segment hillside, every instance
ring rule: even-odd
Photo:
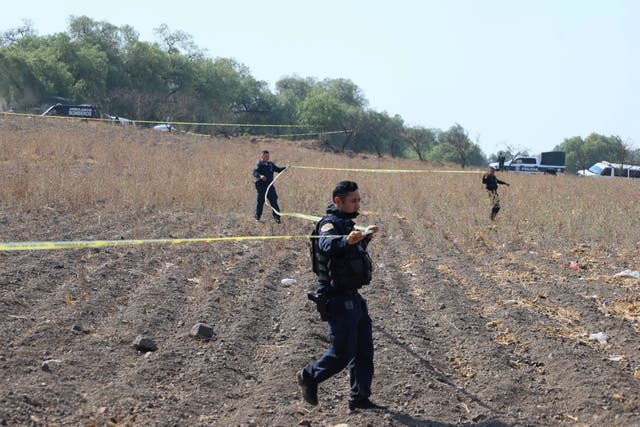
[[[338,155],[316,151],[312,144],[279,140],[219,139],[85,123],[0,118],[0,143],[2,150],[0,233],[1,241],[187,238],[233,236],[305,236],[312,224],[286,215],[281,225],[253,220],[254,198],[250,173],[261,149],[268,148],[275,163],[294,165],[276,184],[283,211],[321,215],[334,182],[348,177],[362,184],[364,208],[358,224],[377,223],[383,230],[369,247],[376,265],[372,284],[363,290],[374,325],[375,358],[374,401],[389,407],[381,413],[348,412],[348,373],[341,374],[320,385],[320,405],[315,409],[302,403],[294,373],[327,348],[327,331],[305,294],[314,284],[304,238],[169,245],[148,245],[51,251],[0,252],[0,425],[146,425],[331,426],[336,425],[441,426],[640,425],[639,279],[614,274],[639,268],[637,217],[631,218],[622,201],[638,199],[637,183],[557,177],[500,175],[512,185],[501,191],[504,206],[495,224],[488,221],[489,204],[477,174],[446,172],[442,165],[429,165],[426,174],[380,174],[301,169],[295,166],[425,169],[417,162]],[[211,340],[195,339],[189,332],[199,322],[211,325],[215,334]],[[158,350],[142,353],[131,345],[140,334],[155,341]],[[611,194],[611,205],[597,207],[604,193]],[[603,331],[606,344],[588,337]],[[283,278],[295,278],[296,285],[282,286]]]

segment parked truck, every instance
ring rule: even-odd
[[[640,178],[640,166],[636,165],[631,165],[616,163],[611,163],[607,161],[602,161],[596,163],[588,169],[585,169],[577,171],[577,176],[593,177],[602,178],[600,177],[610,178],[614,177],[629,178]]]
[[[91,104],[67,105],[58,103],[49,107],[42,115],[43,116],[79,117],[85,119],[99,119],[122,125],[135,125],[134,121],[118,116],[113,116],[102,112],[98,106]]]
[[[96,106],[91,104],[69,105],[65,105],[58,103],[49,107],[41,116],[62,116],[71,117],[90,118],[99,119],[104,118],[104,116],[100,109]]]
[[[524,173],[536,174],[540,173],[557,175],[566,172],[566,156],[564,151],[552,151],[550,152],[543,152],[539,158],[534,156],[517,155],[510,160],[504,162],[503,170]],[[499,162],[493,162],[488,165],[498,171],[501,170]]]

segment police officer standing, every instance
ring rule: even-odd
[[[374,370],[372,324],[368,311],[367,304],[358,291],[361,287],[370,283],[372,268],[371,260],[367,251],[368,242],[379,229],[376,225],[370,225],[365,232],[356,230],[353,219],[357,217],[361,199],[357,184],[350,181],[342,181],[333,189],[333,204],[327,208],[327,215],[319,221],[316,227],[317,239],[312,239],[317,245],[313,261],[319,284],[315,298],[322,318],[328,320],[331,344],[330,348],[314,363],[307,365],[296,375],[305,401],[313,406],[318,404],[318,384],[324,381],[348,367],[349,371],[351,391],[348,409],[378,409],[383,408],[369,400]]]
[[[490,215],[490,220],[494,221],[500,209],[500,202],[499,197],[497,192],[498,184],[510,186],[505,182],[498,179],[495,174],[495,170],[493,167],[489,167],[486,173],[483,175],[482,182],[486,187],[488,193],[492,204],[492,209]]]
[[[275,188],[273,185],[269,186],[273,180],[274,172],[280,173],[286,169],[286,167],[279,167],[269,160],[270,156],[269,151],[265,150],[262,151],[261,160],[257,162],[253,171],[253,175],[255,179],[255,185],[257,192],[257,200],[255,216],[256,220],[260,220],[263,211],[263,207],[265,200],[265,194],[271,206],[276,210],[271,212],[277,224],[281,222],[280,215],[274,211],[280,211],[278,203],[278,196]],[[267,192],[267,188],[269,188],[268,195]]]
[[[498,154],[498,158],[497,158],[499,165],[498,170],[503,171],[504,171],[504,165],[506,158],[504,152],[500,151]]]

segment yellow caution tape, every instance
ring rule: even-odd
[[[241,123],[226,123],[204,122],[195,122],[169,121],[165,120],[161,121],[126,119],[132,124],[144,123],[147,124],[159,124],[182,125],[205,126],[217,126],[240,127],[260,127],[283,128],[300,128],[309,127],[308,125],[298,124],[263,124]],[[108,118],[97,118],[78,116],[44,116],[37,114],[2,112],[0,114],[11,116],[36,117],[41,117],[47,119],[84,119],[94,121],[116,122],[116,119]],[[311,133],[291,134],[291,136],[298,136],[324,134],[333,134],[349,132],[350,131],[331,131],[327,132],[321,131]],[[126,118],[120,117],[121,120]]]
[[[169,244],[176,245],[180,244],[201,243],[227,242],[236,241],[279,240],[306,239],[313,238],[309,235],[301,236],[247,236],[225,237],[201,238],[165,239],[129,240],[106,240],[84,241],[62,241],[4,242],[0,242],[0,251],[26,251],[49,250],[116,247],[138,245],[163,244]],[[331,236],[334,237],[345,237],[343,236]]]
[[[339,134],[343,134],[346,132],[344,131],[318,131],[320,132],[300,133],[286,134],[282,134],[272,135],[275,137],[293,137],[304,136],[319,135],[319,134],[326,135]],[[345,131],[348,132],[350,131]]]
[[[292,125],[270,124],[257,124],[235,123],[226,123],[204,122],[192,122],[170,121],[131,120],[136,123],[159,124],[183,125],[206,126],[217,126],[240,127],[276,127],[293,128],[310,127],[307,125]],[[99,119],[104,120],[110,121],[110,119]]]
[[[115,247],[122,246],[156,244],[170,244],[207,243],[233,241],[292,239],[307,239],[313,237],[306,235],[304,236],[250,236],[203,238],[171,239],[120,240],[70,241],[35,242],[0,242],[0,251],[43,250]],[[283,174],[289,168],[340,171],[386,173],[477,173],[482,171],[435,170],[350,168],[299,166],[289,166],[283,170]],[[131,120],[137,123],[165,123],[189,125],[245,126],[262,127],[305,127],[302,125],[239,124],[213,123],[179,122]],[[265,194],[265,202],[277,215],[299,218],[315,222],[321,221],[322,217],[298,213],[279,212],[271,206],[266,198],[269,189],[282,174],[281,172],[270,184]],[[71,119],[80,117],[54,116],[39,116],[37,117]],[[28,116],[35,116],[30,114],[12,113],[5,113],[5,115]],[[366,231],[366,227],[356,225],[355,230]],[[317,132],[322,134],[340,133],[344,131],[333,131],[331,132]],[[91,119],[109,121],[112,119]]]
[[[290,168],[323,170],[338,171],[366,172],[381,173],[481,173],[484,171],[470,170],[448,170],[404,169],[377,169],[355,168],[345,168],[323,167],[303,166],[291,165]]]
[[[299,218],[309,220],[315,222],[321,221],[322,217],[315,216],[306,214],[298,213],[279,212],[270,204],[268,200],[267,195],[270,189],[273,185],[291,166],[286,166],[284,170],[277,175],[268,186],[266,190],[265,195],[264,203],[272,209],[272,211],[281,216],[286,216]],[[366,227],[355,225],[354,228],[360,231],[365,231]]]
[[[258,127],[281,128],[298,128],[309,127],[306,125],[264,124],[228,123],[185,122],[167,121],[154,121],[144,120],[126,119],[132,124],[157,124],[180,125],[209,126],[244,127]],[[46,116],[22,113],[0,112],[0,114],[27,117],[41,117],[47,119],[82,119],[94,121],[116,122],[116,119],[96,118],[91,118],[79,116]],[[319,135],[327,135],[342,134],[350,131],[339,130],[341,131],[321,131],[302,133],[276,134],[272,136],[285,138]],[[187,134],[201,136],[209,136],[211,135],[191,132],[186,132]]]
[[[295,213],[279,212],[269,205],[274,212],[281,216],[295,217],[316,222],[321,221],[322,217],[310,215],[299,213]],[[354,226],[355,230],[364,231],[368,228],[363,226],[357,225]],[[337,237],[342,237],[340,236],[334,236]]]

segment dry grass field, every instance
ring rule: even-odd
[[[635,209],[640,193],[640,182],[506,174],[498,176],[512,185],[499,188],[503,208],[495,222],[489,220],[490,203],[480,179],[482,171],[396,159],[321,152],[314,143],[245,137],[226,139],[88,122],[0,116],[0,241],[110,240],[252,236],[305,236],[312,224],[286,215],[279,226],[265,214],[261,223],[253,219],[255,194],[250,173],[262,149],[268,149],[275,164],[291,166],[276,183],[282,211],[322,215],[334,184],[346,178],[359,182],[364,200],[359,224],[377,223],[382,230],[370,247],[376,267],[372,284],[364,290],[374,324],[376,373],[373,398],[389,408],[381,413],[347,412],[348,378],[341,374],[321,385],[320,407],[312,408],[301,402],[294,372],[326,350],[326,329],[305,296],[314,283],[304,238],[63,250],[0,252],[0,425],[297,425],[520,426],[524,425],[619,426],[640,425],[640,294],[638,278],[615,275],[624,270],[640,271],[640,218]],[[425,173],[379,173],[306,169],[295,166],[382,169],[422,169]],[[188,332],[199,321],[214,327],[213,340],[194,340]],[[143,354],[131,345],[137,335],[152,336],[159,349]],[[282,278],[295,278],[296,286],[282,286]],[[589,338],[603,331],[606,344]]]

